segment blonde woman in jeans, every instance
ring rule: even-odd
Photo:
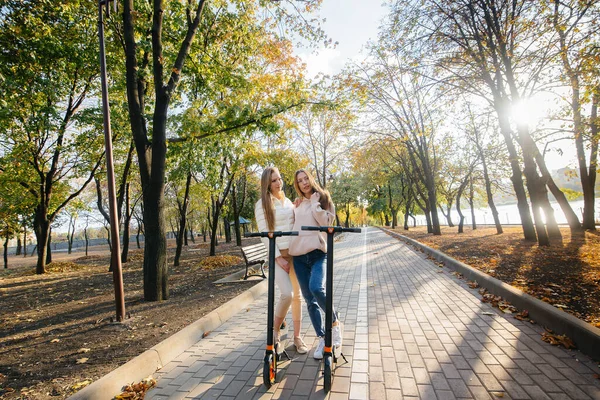
[[[323,320],[326,307],[326,293],[325,289],[326,277],[326,259],[327,245],[325,233],[314,231],[302,231],[301,226],[328,226],[332,224],[335,218],[335,210],[329,192],[321,188],[307,170],[300,169],[295,173],[294,186],[300,198],[295,203],[296,207],[294,211],[295,219],[292,230],[300,232],[298,236],[290,239],[289,252],[292,256],[298,281],[307,305],[308,312],[316,334],[319,338],[319,343],[313,354],[314,359],[322,359],[325,345],[325,333]],[[342,343],[342,326],[334,309],[333,314],[332,341],[335,346],[340,347]]]
[[[274,343],[278,344],[280,340],[280,327],[291,305],[294,330],[294,344],[298,353],[303,354],[307,353],[308,349],[300,336],[302,315],[300,291],[291,256],[288,254],[289,236],[282,236],[276,241],[275,258],[275,281],[280,291],[280,298],[274,313]],[[255,215],[259,231],[290,231],[293,225],[294,217],[294,205],[285,195],[282,189],[283,183],[277,167],[267,167],[262,174],[261,183],[261,199],[255,204]],[[265,245],[269,250],[268,239],[263,238]]]

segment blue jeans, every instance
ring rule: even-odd
[[[299,256],[293,256],[294,267],[299,284],[304,298],[307,305],[308,313],[316,333],[317,337],[324,337],[325,333],[323,320],[326,307],[326,292],[325,288],[326,276],[326,253],[318,249],[316,249],[306,254]],[[337,315],[334,309],[332,322],[337,321]]]

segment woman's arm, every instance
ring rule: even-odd
[[[264,232],[269,231],[264,213],[264,210],[262,206],[262,202],[260,199],[255,206],[255,216],[257,223],[259,232]],[[269,249],[269,238],[261,238],[261,240],[264,244],[267,249]],[[276,245],[275,252],[275,258],[279,257],[281,254],[277,246]]]
[[[319,193],[315,192],[311,197],[311,212],[314,218],[320,226],[331,226],[335,218],[335,210],[333,204],[330,203],[330,209],[326,210],[323,210],[319,201],[320,197]]]

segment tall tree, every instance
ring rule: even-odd
[[[149,300],[162,300],[168,298],[164,197],[167,145],[167,116],[179,83],[186,72],[185,65],[191,54],[192,46],[197,43],[196,36],[200,31],[203,38],[222,39],[218,46],[222,54],[228,54],[247,43],[253,37],[248,34],[258,30],[267,31],[271,26],[285,20],[291,30],[302,27],[310,29],[311,19],[295,20],[290,13],[289,7],[308,14],[318,7],[319,0],[308,0],[300,6],[286,2],[272,3],[215,1],[209,5],[205,0],[190,0],[186,2],[159,0],[150,3],[141,3],[134,7],[134,0],[125,0],[123,14],[123,32],[126,61],[127,87],[130,121],[138,157],[144,203],[144,221],[146,236],[144,259],[144,299]],[[258,124],[267,115],[237,115],[238,126]],[[199,131],[199,136],[216,134],[229,131],[234,128],[211,123],[210,130]],[[276,20],[259,20],[261,6],[270,7]],[[299,33],[321,37],[322,31],[316,28]],[[240,61],[250,58],[249,54],[239,53]],[[212,74],[218,74],[219,66],[214,64]],[[150,109],[151,120],[146,119],[146,109]],[[200,63],[207,62],[199,58]]]
[[[84,189],[101,163],[101,142],[92,121],[80,112],[84,102],[94,91],[98,75],[96,21],[95,8],[76,0],[62,2],[38,1],[7,1],[3,3],[0,24],[0,87],[5,106],[0,108],[0,130],[6,146],[6,155],[18,160],[20,166],[11,177],[12,181],[26,189],[34,204],[34,230],[37,241],[37,273],[44,273],[51,225],[60,211]],[[69,184],[76,179],[80,179],[76,188]]]
[[[597,22],[600,17],[600,6],[596,0],[553,0],[549,5],[547,12],[549,21],[552,25],[557,36],[556,49],[561,60],[564,73],[560,76],[569,84],[571,91],[570,105],[573,124],[573,135],[577,156],[579,172],[584,198],[583,221],[583,228],[595,230],[595,185],[597,172],[598,152],[598,122],[593,113],[597,114],[598,100],[600,96],[600,85],[597,80],[597,71],[600,64],[598,60],[598,36],[600,29]],[[590,118],[586,119],[583,114],[586,103],[591,105]],[[586,148],[589,149],[589,159],[586,155]]]
[[[371,130],[383,138],[392,137],[406,149],[411,168],[421,180],[426,190],[426,216],[431,223],[431,231],[436,235],[441,234],[439,219],[437,211],[437,178],[438,164],[435,148],[435,143],[441,116],[441,111],[436,102],[431,83],[428,79],[415,72],[404,55],[386,47],[385,42],[372,46],[370,63],[355,67],[354,73],[356,85],[370,99],[367,106],[373,122]]]

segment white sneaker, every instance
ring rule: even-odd
[[[338,324],[332,327],[332,343],[334,347],[340,348],[342,345],[342,337],[343,333],[342,329],[343,329],[341,321],[337,320]]]
[[[323,356],[325,344],[325,340],[322,336],[319,341],[319,343],[313,355],[314,359],[318,359],[319,360],[323,359]]]

